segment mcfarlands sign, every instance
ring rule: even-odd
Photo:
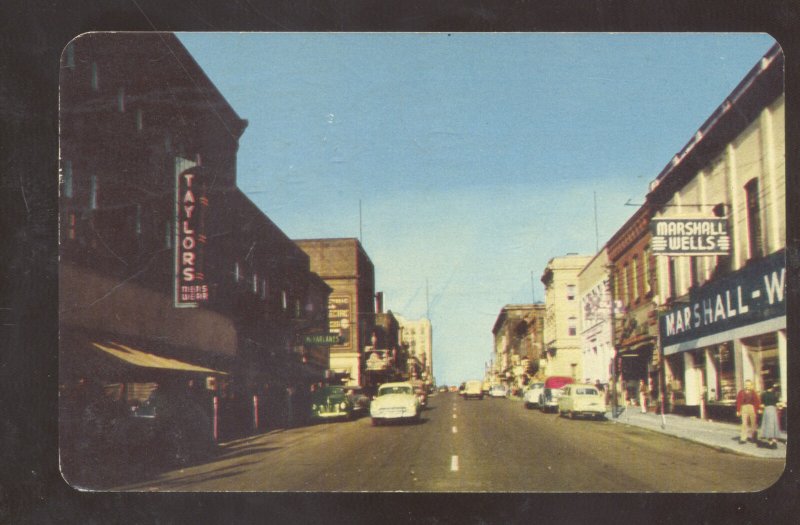
[[[667,352],[668,348],[679,344],[776,318],[786,315],[785,280],[785,250],[753,262],[741,270],[723,278],[712,281],[690,293],[689,303],[677,306],[660,316],[659,323],[661,340],[667,354],[675,352]]]
[[[652,236],[651,244],[653,253],[657,255],[684,256],[727,255],[730,250],[730,238],[726,219],[716,218],[698,218],[696,219],[652,219],[650,225]]]
[[[206,243],[205,226],[205,219],[208,206],[208,199],[206,195],[206,186],[202,169],[198,167],[193,167],[176,174],[176,184],[175,221],[176,226],[175,259],[175,307],[197,307],[199,302],[208,301],[208,287],[203,270],[204,252]]]

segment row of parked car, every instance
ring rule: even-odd
[[[603,393],[597,389],[596,385],[575,383],[571,377],[559,376],[547,377],[544,382],[535,382],[528,385],[523,394],[524,405],[526,409],[537,408],[544,412],[558,412],[561,416],[578,417],[589,417],[603,420],[607,409]]]
[[[374,426],[390,420],[419,420],[422,410],[427,405],[427,393],[424,389],[407,382],[393,382],[380,385],[372,396],[365,393],[361,387],[333,385],[323,386],[312,393],[312,419],[317,420],[343,419],[350,420],[369,413]]]

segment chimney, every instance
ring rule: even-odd
[[[380,314],[383,313],[383,292],[377,292],[375,295],[375,312]]]

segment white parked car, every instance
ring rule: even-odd
[[[586,416],[601,419],[605,418],[606,408],[604,397],[595,386],[587,384],[570,384],[563,387],[561,395],[558,400],[558,409],[561,416],[567,415],[571,418],[578,416]]]
[[[506,386],[502,384],[495,384],[490,387],[489,393],[490,397],[506,397],[508,393]]]
[[[524,403],[525,408],[529,409],[534,407],[538,407],[540,402],[540,396],[542,395],[544,388],[544,383],[539,382],[529,384],[525,391],[523,395]]]
[[[385,383],[378,388],[376,396],[370,404],[370,413],[373,425],[376,426],[386,421],[394,420],[419,421],[421,410],[419,397],[415,393],[413,385],[407,382]]]

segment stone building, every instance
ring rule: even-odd
[[[547,376],[568,376],[578,380],[583,380],[581,340],[579,329],[581,306],[578,287],[578,275],[592,258],[592,256],[573,254],[551,258],[541,278],[545,288],[544,346],[545,353],[544,372]]]

